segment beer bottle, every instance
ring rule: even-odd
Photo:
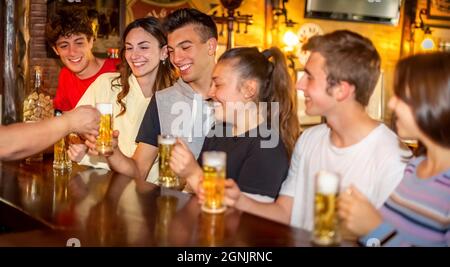
[[[29,122],[34,122],[42,120],[49,118],[53,116],[53,105],[51,97],[44,91],[43,83],[42,68],[39,66],[34,66],[34,85],[31,91],[25,98],[23,104],[23,121],[28,123]],[[26,159],[27,164],[28,163],[36,161],[42,161],[43,157],[43,153],[41,152],[37,154],[30,157]]]
[[[72,166],[72,162],[69,158],[67,151],[68,147],[68,138],[67,136],[62,138],[54,144],[54,156],[53,167],[54,169],[65,170],[70,170]],[[61,116],[62,112],[58,110],[55,110],[55,116]]]

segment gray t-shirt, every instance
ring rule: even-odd
[[[147,109],[141,124],[138,134],[136,138],[136,142],[142,142],[158,147],[158,135],[163,134],[170,134],[181,138],[188,146],[196,158],[199,156],[205,137],[211,128],[214,120],[212,105],[199,94],[194,91],[191,87],[180,78],[173,86],[160,91],[156,92]]]

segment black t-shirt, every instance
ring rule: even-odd
[[[158,147],[158,135],[160,135],[161,131],[157,104],[155,95],[153,96],[148,106],[143,119],[141,123],[140,128],[137,135],[136,140],[137,143],[141,142],[149,144]]]
[[[252,137],[248,131],[241,137],[226,137],[210,136],[206,137],[201,151],[223,151],[227,153],[227,177],[235,180],[242,192],[254,194],[258,194],[275,198],[278,194],[282,183],[287,175],[289,167],[289,162],[286,150],[281,139],[279,139],[278,144],[273,148],[261,148],[261,140],[270,140],[270,137],[265,138],[260,136],[259,131],[256,137]],[[199,164],[202,165],[202,157],[200,156],[198,160]]]

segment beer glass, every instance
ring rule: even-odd
[[[69,147],[69,144],[68,137],[64,137],[57,141],[54,145],[54,153],[53,168],[56,169],[67,170],[72,168],[72,163],[68,155],[67,151]]]
[[[337,174],[326,171],[319,171],[315,177],[315,197],[314,216],[314,220],[313,243],[322,246],[330,246],[339,244],[340,240],[339,226],[337,214],[336,200],[337,200],[339,190],[340,178]]]
[[[203,152],[202,156],[203,164],[203,185],[205,197],[205,200],[202,206],[202,211],[209,213],[220,213],[225,211],[226,207],[224,203],[224,192],[226,172],[226,153],[217,151],[210,151],[206,152]]]
[[[54,153],[53,168],[56,169],[60,169],[62,170],[67,169],[71,169],[72,165],[72,163],[68,155],[67,151],[69,147],[69,140],[68,136],[64,136],[66,137],[63,137],[58,141],[54,144]],[[58,110],[55,110],[55,117],[62,116],[62,112]]]
[[[176,188],[180,186],[180,183],[178,178],[172,170],[169,165],[171,152],[176,142],[176,138],[171,135],[158,135],[159,157],[159,177],[158,184],[163,187]]]
[[[112,134],[113,130],[112,119],[113,114],[112,109],[112,103],[96,103],[96,107],[101,114],[101,118],[99,130],[99,134],[96,141],[96,149],[99,153],[99,154],[107,156],[113,154],[112,143]]]

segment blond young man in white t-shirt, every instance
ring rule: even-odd
[[[311,38],[304,47],[312,53],[305,67],[305,74],[297,84],[297,89],[304,91],[306,111],[307,115],[319,115],[325,117],[327,123],[310,128],[303,133],[296,144],[288,176],[283,184],[278,197],[274,203],[261,203],[247,198],[231,180],[226,181],[226,203],[248,212],[295,226],[311,230],[313,223],[314,176],[320,169],[340,173],[343,187],[353,184],[369,198],[374,204],[380,207],[401,180],[406,162],[403,158],[410,155],[409,151],[401,147],[395,134],[386,127],[368,116],[364,110],[374,89],[380,73],[380,56],[370,40],[350,31],[343,30]]]

